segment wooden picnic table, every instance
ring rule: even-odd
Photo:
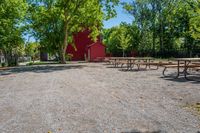
[[[177,74],[175,78],[178,78],[182,72],[184,74],[184,78],[188,80],[187,76],[188,74],[187,70],[190,68],[200,67],[198,66],[200,65],[191,64],[192,62],[196,62],[200,61],[200,58],[175,58],[171,60],[176,61],[177,61],[177,65],[172,65],[168,67],[174,67],[176,68],[177,66]],[[163,75],[164,75],[164,71],[165,71],[167,67],[167,65],[163,71]],[[183,68],[183,70],[181,73],[180,68]]]
[[[148,63],[149,62],[152,60],[154,60],[154,58],[150,57],[112,57],[109,59],[114,61],[114,66],[117,67],[117,61],[126,61],[127,65],[127,69],[131,68],[131,64],[133,64],[136,60],[141,61],[142,60]]]

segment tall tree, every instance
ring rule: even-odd
[[[33,1],[35,0],[29,2],[31,3],[30,10],[30,18],[29,23],[33,30],[33,32],[40,41],[44,44],[48,45],[49,43],[53,46],[58,48],[61,63],[65,63],[66,49],[68,44],[71,43],[73,44],[73,34],[78,32],[87,28],[87,29],[91,31],[90,37],[96,40],[96,38],[99,34],[102,26],[102,21],[105,17],[106,20],[116,14],[112,7],[118,3],[118,0],[73,0],[75,1],[69,0],[70,1],[62,0],[47,0]],[[108,15],[104,15],[103,10],[106,10]]]
[[[41,45],[37,44],[39,43],[34,42],[26,44],[25,51],[26,56],[32,57],[31,58],[31,59],[33,62],[38,58],[39,58],[40,53],[39,52],[40,47],[39,46]]]
[[[129,56],[133,49],[136,49],[138,47],[138,43],[140,40],[139,36],[139,32],[137,28],[133,23],[133,25],[124,23],[121,23],[120,26],[114,27],[110,29],[105,29],[104,32],[104,43],[105,43],[107,47],[107,51],[115,56],[119,56],[119,55],[124,57],[125,56]]]
[[[3,52],[7,62],[9,66],[13,65],[17,65],[18,61],[17,59],[19,55],[22,51],[21,52],[23,45],[23,39],[22,35],[23,31],[23,22],[27,7],[27,3],[23,0],[1,0],[0,5],[0,48]]]
[[[197,1],[189,2],[188,1],[190,8],[189,12],[190,16],[192,16],[190,20],[190,32],[192,36],[194,39],[198,39],[199,41],[200,37],[200,22],[199,24],[200,18],[200,0],[195,0]]]
[[[180,40],[184,37],[184,44],[183,48],[187,50],[187,55],[191,55],[191,51],[195,49],[193,44],[197,41],[198,35],[198,25],[197,25],[199,18],[198,16],[199,0],[184,0],[186,1],[178,0],[136,0],[132,2],[127,2],[123,3],[125,10],[134,17],[133,21],[137,24],[138,28],[140,29],[142,41],[139,43],[144,47],[151,45],[151,49],[150,51],[148,47],[148,52],[151,53],[151,51],[155,54],[157,52],[161,53],[163,57],[167,51],[169,55],[171,51],[175,51],[177,47],[177,41],[181,47],[182,44]],[[150,44],[147,42],[151,42]]]

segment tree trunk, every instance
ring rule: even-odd
[[[65,46],[62,46],[60,52],[60,61],[62,64],[66,64],[66,60],[65,55],[66,57],[65,53],[66,55],[66,50]],[[63,43],[63,45],[64,45],[64,44]]]
[[[161,30],[160,37],[160,50],[162,55],[163,53],[163,22],[161,20],[161,25],[160,26]]]
[[[15,66],[17,66],[19,65],[18,59],[18,55],[16,54],[15,53],[14,58],[15,64],[14,62]]]
[[[163,55],[163,34],[164,30],[163,27],[164,29],[163,25],[163,21],[162,14],[161,13],[163,12],[159,11],[160,18],[159,19],[160,23],[159,21],[159,26],[160,32],[159,36],[160,50],[162,57]]]
[[[152,6],[153,16],[153,33],[152,37],[153,35],[153,40],[152,41],[153,45],[152,50],[153,56],[155,56],[155,47],[156,43],[155,45],[156,41],[156,7],[154,6],[156,6],[153,2]]]
[[[191,57],[191,49],[192,51],[191,47],[193,46],[191,46],[193,43],[191,38],[189,34],[188,36],[188,32],[190,31],[189,20],[189,16],[186,11],[185,16],[186,14],[185,19],[185,34],[186,32],[185,39],[185,45],[187,48],[187,56],[190,57]]]
[[[8,66],[17,66],[18,64],[18,56],[16,55],[12,55],[12,52],[8,52],[4,55],[7,55],[5,57],[6,63],[7,61]]]
[[[16,52],[15,54],[15,52],[11,47],[9,50],[5,50],[5,56],[6,54],[5,59],[7,61],[7,65],[10,66],[17,66],[18,64],[18,56]]]
[[[61,56],[61,63],[64,64],[66,63],[66,50],[68,43],[68,30],[67,23],[65,23],[65,35],[63,45],[61,47],[61,52],[60,50],[61,54],[60,53]]]
[[[155,55],[155,46],[156,36],[155,29],[154,27],[153,36],[153,49],[152,47],[153,51],[152,49],[153,55],[154,57]]]

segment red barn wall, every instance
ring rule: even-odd
[[[84,30],[86,31],[80,32],[74,35],[74,42],[76,46],[76,51],[73,46],[69,45],[68,44],[67,51],[66,49],[67,54],[71,54],[73,55],[72,58],[73,61],[84,60],[85,60],[85,55],[88,59],[88,49],[90,49],[90,61],[96,60],[94,59],[97,57],[105,57],[105,46],[100,42],[100,38],[98,38],[98,40],[95,44],[93,40],[92,42],[92,39],[88,37],[90,33],[90,31],[88,30]]]
[[[90,53],[90,61],[95,61],[96,58],[97,60],[97,57],[105,57],[105,46],[99,42],[96,42],[96,43],[92,45],[89,47]]]
[[[94,42],[87,36],[91,33],[87,30],[85,30],[85,31],[77,33],[78,34],[74,35],[74,42],[76,46],[77,51],[75,50],[73,46],[69,45],[68,45],[67,49],[67,53],[70,54],[72,54],[73,55],[72,60],[84,60],[85,56],[84,58],[85,55],[84,55],[86,52],[86,47]]]

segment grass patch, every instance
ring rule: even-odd
[[[195,112],[196,113],[198,113],[196,114],[200,116],[200,102],[193,104],[188,104],[184,107]]]
[[[36,62],[30,62],[25,65],[28,66],[39,65],[43,65],[54,64],[62,64],[58,61],[38,61]],[[71,61],[66,61],[66,64],[70,64],[74,62]]]
[[[197,104],[191,106],[200,114],[200,103],[196,103]]]
[[[26,64],[27,66],[38,65],[42,65],[55,64],[59,64],[59,62],[31,62]]]

